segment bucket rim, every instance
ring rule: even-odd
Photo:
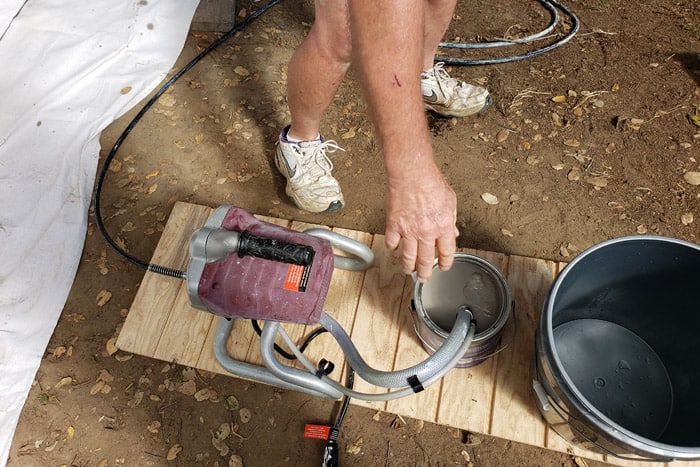
[[[696,447],[672,445],[647,438],[628,430],[612,420],[599,410],[578,390],[566,371],[557,353],[552,351],[554,344],[552,318],[554,303],[554,298],[573,267],[594,252],[619,243],[647,241],[651,242],[670,243],[700,251],[700,245],[676,238],[656,235],[632,235],[610,239],[587,248],[566,265],[556,278],[547,296],[543,309],[543,315],[540,320],[538,332],[543,340],[542,350],[546,352],[549,364],[554,366],[557,371],[550,372],[550,376],[554,379],[558,390],[562,391],[567,397],[567,403],[573,404],[576,410],[585,416],[588,412],[593,414],[607,426],[598,426],[619,440],[619,435],[625,436],[621,441],[638,451],[664,458],[672,457],[681,460],[693,460],[700,459],[700,446]]]
[[[463,260],[467,260],[487,269],[497,280],[502,298],[502,306],[497,319],[487,329],[475,334],[473,341],[475,343],[490,339],[499,334],[505,326],[513,309],[513,299],[509,284],[501,271],[494,265],[485,259],[473,254],[467,253],[460,252],[453,254],[454,261]],[[415,281],[413,292],[413,307],[415,311],[429,329],[440,337],[444,339],[448,337],[449,333],[436,324],[430,317],[424,307],[421,300],[420,293],[425,284]],[[433,269],[438,266],[437,258],[433,265]]]

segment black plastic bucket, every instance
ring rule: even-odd
[[[700,246],[666,237],[635,236],[616,239],[595,246],[578,255],[558,276],[545,303],[537,331],[533,381],[533,388],[540,411],[551,427],[570,442],[595,451],[620,457],[664,461],[675,459],[700,459],[700,308]]]

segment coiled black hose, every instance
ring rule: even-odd
[[[101,209],[101,192],[108,169],[120,146],[140,120],[158,99],[164,93],[183,75],[206,56],[236,33],[248,25],[273,6],[278,4],[281,0],[272,0],[257,10],[211,44],[177,72],[150,98],[117,139],[104,161],[100,172],[97,178],[94,194],[94,215],[96,224],[100,232],[109,245],[121,256],[139,266],[153,272],[171,277],[186,279],[186,272],[164,266],[156,265],[133,256],[121,247],[110,235],[105,227]]]
[[[505,63],[528,59],[541,55],[554,49],[566,43],[575,36],[580,27],[580,23],[577,17],[572,10],[560,3],[554,0],[536,0],[545,8],[549,11],[552,18],[548,27],[539,33],[518,39],[507,41],[502,40],[482,43],[462,43],[442,42],[438,45],[443,48],[462,49],[482,49],[509,46],[530,43],[536,40],[543,39],[545,35],[553,30],[559,20],[557,9],[565,13],[570,19],[572,23],[571,29],[562,37],[558,40],[548,45],[526,53],[498,58],[474,59],[467,59],[442,56],[437,56],[436,61],[442,62],[452,65],[489,65]]]

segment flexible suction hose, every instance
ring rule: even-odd
[[[417,392],[415,388],[410,386],[399,390],[381,393],[362,393],[348,388],[333,380],[324,374],[319,374],[312,364],[301,353],[297,348],[293,341],[278,323],[271,322],[266,325],[266,329],[270,330],[269,336],[273,339],[275,334],[279,333],[301,363],[312,373],[331,388],[336,390],[346,396],[362,400],[374,402],[391,400],[411,395]],[[469,326],[469,331],[463,343],[463,347],[455,354],[453,358],[440,368],[431,376],[421,382],[422,388],[426,388],[440,379],[460,361],[473,339],[476,327],[474,323]],[[273,373],[278,375],[282,379],[286,378],[283,366],[275,359],[273,354],[269,352],[267,360],[265,354],[263,354],[263,359],[266,365]]]
[[[412,367],[397,371],[388,372],[372,369],[363,359],[345,331],[332,317],[325,313],[321,314],[320,323],[337,341],[344,353],[350,365],[361,378],[370,383],[381,387],[394,388],[404,387],[408,385],[408,381],[415,379],[419,381],[427,380],[457,355],[462,358],[471,341],[468,337],[468,333],[472,325],[473,314],[463,305],[457,311],[457,318],[450,334],[443,344],[430,358]]]

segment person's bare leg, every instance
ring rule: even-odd
[[[307,37],[296,50],[288,66],[287,93],[288,104],[291,115],[291,125],[288,135],[292,138],[303,140],[315,140],[320,132],[320,122],[324,113],[332,101],[349,67],[351,56],[351,44],[347,6],[346,1],[332,0],[315,0],[315,21]]]
[[[425,0],[425,4],[423,56],[422,71],[432,69],[438,46],[441,41],[452,19],[457,0]]]

